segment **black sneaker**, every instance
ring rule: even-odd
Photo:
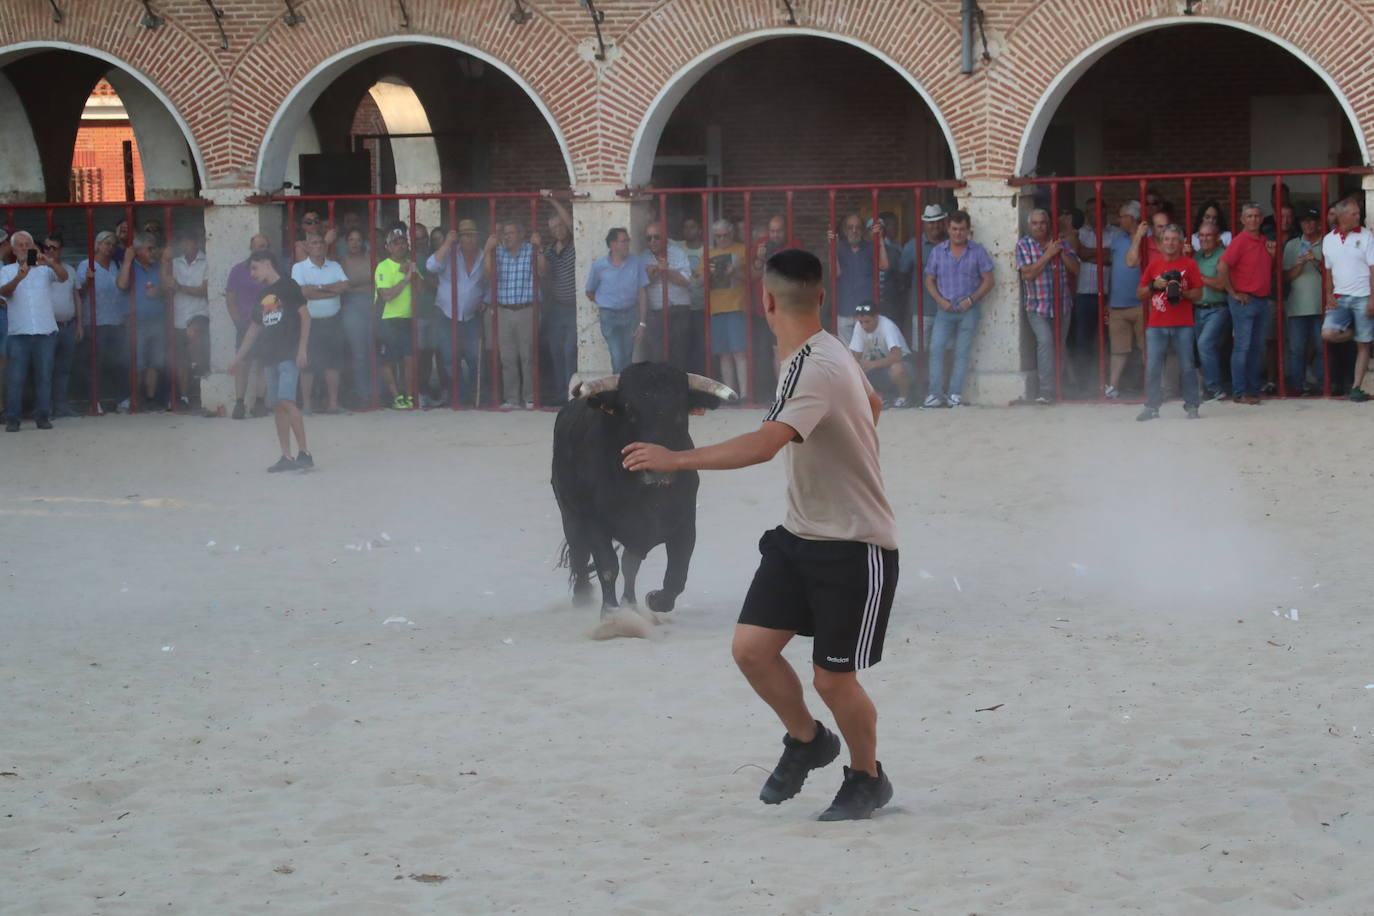
[[[1350,390],[1348,395],[1348,399],[1353,402],[1365,402],[1370,400],[1370,395],[1361,388],[1355,387]]]
[[[315,467],[311,453],[300,451],[295,460],[296,467],[303,470]]]
[[[7,432],[16,432],[20,431],[21,426],[19,418],[6,418],[6,424],[5,428]]]
[[[1137,416],[1136,420],[1142,422],[1157,418],[1159,415],[1158,409],[1146,406]]]
[[[778,763],[760,793],[760,800],[767,804],[778,804],[794,797],[801,789],[809,772],[827,765],[835,759],[840,749],[840,738],[817,721],[817,734],[811,742],[803,742],[788,735],[783,736],[784,751]]]
[[[250,413],[252,417],[256,418],[268,416],[270,412],[262,398],[255,401]]]
[[[299,467],[295,460],[283,455],[275,464],[266,470],[270,473],[276,473],[295,470]]]
[[[844,766],[844,780],[832,804],[819,817],[819,821],[831,821],[869,819],[875,810],[887,804],[893,796],[893,788],[880,763],[878,763],[878,777],[873,777],[864,772]]]
[[[232,419],[237,420],[245,419],[246,413],[245,403],[241,400],[240,400],[236,402],[232,412]]]
[[[38,415],[35,419],[37,428],[43,430],[51,430],[53,426],[49,418],[45,415]]]

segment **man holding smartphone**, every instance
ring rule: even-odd
[[[50,429],[53,365],[58,329],[52,310],[51,287],[54,282],[66,282],[68,271],[59,261],[50,261],[37,247],[31,234],[20,230],[9,239],[17,262],[0,267],[0,299],[7,301],[8,331],[5,343],[7,365],[6,432],[14,432],[20,429],[24,384],[32,367],[36,394],[33,416],[39,429]]]

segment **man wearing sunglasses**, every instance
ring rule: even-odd
[[[53,365],[53,404],[52,417],[57,418],[73,418],[80,415],[69,405],[70,378],[77,346],[83,338],[83,325],[79,303],[76,294],[75,270],[67,267],[67,278],[62,281],[55,280],[49,285],[54,317],[58,328]],[[62,236],[57,232],[45,237],[42,247],[43,254],[52,262],[61,262],[64,244]]]

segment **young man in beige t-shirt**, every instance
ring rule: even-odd
[[[639,441],[624,447],[624,466],[631,471],[732,469],[767,462],[785,448],[788,511],[784,525],[765,533],[760,541],[761,563],[747,595],[734,636],[733,657],[757,693],[772,707],[787,729],[782,757],[759,795],[766,804],[777,804],[798,794],[810,770],[829,764],[839,753],[839,738],[813,717],[806,705],[799,676],[780,653],[794,635],[813,636],[814,683],[849,747],[851,759],[840,790],[820,820],[865,819],[892,798],[892,786],[876,757],[876,710],[855,673],[879,661],[898,574],[895,523],[880,477],[876,424],[882,403],[845,346],[821,328],[820,309],[824,294],[820,261],[808,252],[788,249],[769,258],[764,278],[764,312],[782,353],[788,353],[775,401],[758,430],[712,446],[677,452]]]

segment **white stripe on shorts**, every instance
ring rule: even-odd
[[[880,608],[883,589],[883,563],[881,549],[876,545],[868,544],[868,589],[855,657],[855,666],[856,670],[868,667],[870,663],[870,655]]]

